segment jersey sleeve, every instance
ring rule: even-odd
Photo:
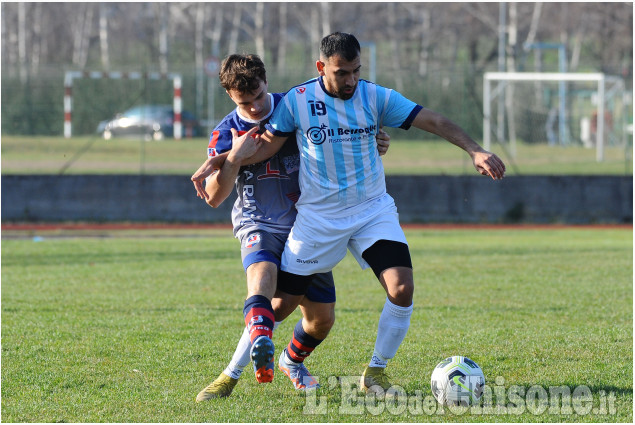
[[[382,114],[382,124],[386,126],[405,129],[409,129],[414,119],[419,112],[423,108],[419,105],[403,96],[403,95],[396,91],[391,89],[385,89],[384,102]]]
[[[225,152],[231,150],[232,146],[232,135],[230,129],[225,129],[217,128],[212,131],[209,141],[207,152],[207,157],[212,157]]]
[[[275,109],[271,118],[264,128],[270,132],[275,136],[287,137],[294,134],[296,127],[292,105],[291,107],[292,100],[291,96],[288,92],[283,99],[278,104]]]

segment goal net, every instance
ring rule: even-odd
[[[513,156],[517,142],[532,144],[543,143],[551,145],[579,145],[596,149],[596,158],[598,162],[603,160],[605,146],[623,146],[626,142],[627,119],[625,111],[628,99],[622,79],[599,73],[540,73],[503,72],[499,73],[486,73],[484,77],[483,100],[484,117],[483,122],[483,141],[487,150],[493,138],[501,142],[508,142]]]
[[[98,121],[111,118],[114,112],[120,112],[138,103],[142,98],[147,103],[151,100],[157,100],[156,92],[163,98],[170,98],[174,113],[174,139],[180,139],[182,134],[182,101],[181,97],[182,85],[182,75],[172,73],[166,74],[155,72],[113,72],[91,71],[66,71],[64,81],[64,137],[69,138],[76,133],[73,128],[73,121],[91,125],[92,132],[96,128]],[[148,80],[159,83],[151,93],[147,85]],[[116,104],[119,110],[108,111],[107,105]],[[103,113],[100,118],[93,116],[99,112]],[[166,84],[171,84],[171,90],[166,89]],[[137,88],[133,88],[133,82],[137,82]],[[76,103],[80,104],[80,110],[77,110]],[[170,96],[165,96],[171,91]]]

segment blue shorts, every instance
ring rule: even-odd
[[[246,233],[240,237],[241,243],[241,254],[243,266],[245,271],[252,264],[265,261],[275,263],[279,270],[281,263],[281,257],[288,235],[283,233],[272,233],[261,230],[255,230]],[[334,279],[331,271],[322,273],[318,273],[313,276],[311,282],[307,288],[305,295],[310,301],[321,303],[332,303],[336,302]]]

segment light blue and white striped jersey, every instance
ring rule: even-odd
[[[377,149],[376,136],[380,126],[409,128],[414,118],[422,108],[395,91],[361,79],[352,98],[345,100],[335,97],[326,91],[321,77],[308,81],[291,89],[278,105],[266,128],[276,136],[290,136],[295,134],[301,156],[300,175],[299,179],[301,195],[296,207],[300,211],[305,208],[313,212],[334,217],[341,217],[354,214],[365,208],[365,203],[386,194],[385,179],[383,165]]]

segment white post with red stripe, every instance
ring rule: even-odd
[[[73,79],[81,77],[81,72],[66,72],[64,82],[64,138],[70,138],[72,133],[71,115],[72,113],[72,87]]]
[[[173,131],[175,140],[180,140],[182,136],[182,123],[181,114],[182,110],[181,91],[181,85],[182,81],[180,76],[175,76],[173,80],[174,88],[174,98],[173,102],[174,116]]]
[[[72,135],[72,92],[73,80],[81,78],[100,79],[104,78],[111,79],[149,79],[153,80],[168,79],[172,79],[174,86],[174,98],[173,102],[174,108],[174,138],[178,140],[182,138],[182,106],[181,93],[182,79],[179,74],[165,74],[153,72],[149,73],[133,72],[122,72],[82,71],[69,71],[65,73],[64,84],[64,137],[69,139]]]

